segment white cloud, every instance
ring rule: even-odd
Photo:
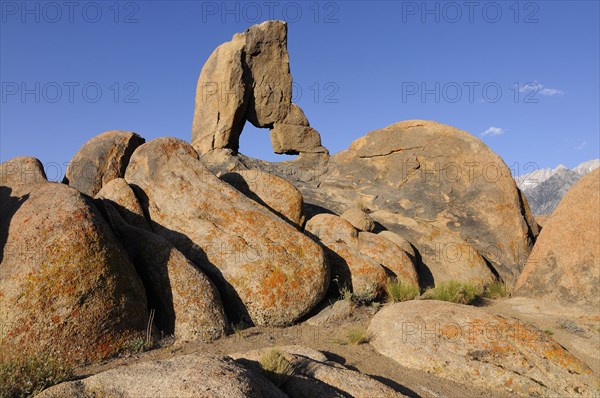
[[[506,131],[501,128],[497,127],[491,127],[485,131],[481,133],[481,136],[496,136],[503,135],[505,132]]]
[[[575,149],[579,151],[580,150],[587,146],[587,142],[585,141],[583,141],[581,142],[575,146]]]
[[[535,81],[523,85],[519,87],[519,92],[524,93],[539,94],[544,96],[548,96],[553,97],[551,96],[563,95],[567,93],[562,90],[558,89],[546,87],[542,84]]]

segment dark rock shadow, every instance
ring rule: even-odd
[[[21,197],[15,197],[11,196],[12,190],[10,187],[4,186],[0,186],[0,263],[2,262],[6,248],[6,243],[8,239],[9,228],[11,220],[22,204],[29,198],[29,193]]]
[[[377,375],[368,374],[368,376],[391,388],[395,391],[399,392],[409,397],[414,398],[423,398],[419,394],[412,390],[398,383],[393,380]]]
[[[396,391],[413,398],[420,398],[422,397],[412,390],[392,380],[382,376],[364,373],[354,366],[348,364],[345,358],[337,354],[327,351],[322,351],[329,361],[335,362],[344,366],[345,368],[362,373],[369,377],[382,383],[386,385]]]
[[[419,280],[419,285],[422,292],[428,288],[435,286],[435,282],[433,274],[431,272],[429,267],[425,264],[421,255],[417,248],[411,244],[415,253],[415,259],[416,269]]]

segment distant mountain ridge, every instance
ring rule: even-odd
[[[517,185],[522,191],[527,199],[531,210],[536,215],[549,215],[559,203],[565,193],[584,175],[592,171],[600,166],[600,159],[595,159],[584,162],[572,169],[569,169],[562,164],[553,169],[549,168],[537,170],[531,173],[521,176],[515,178]]]

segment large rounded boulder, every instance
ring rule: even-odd
[[[123,177],[130,157],[134,150],[140,145],[144,143],[144,139],[135,133],[131,132],[112,130],[98,135],[86,142],[78,151],[71,160],[67,168],[66,174],[63,182],[85,194],[94,197],[105,184],[116,178]]]
[[[357,201],[370,210],[372,218],[390,230],[398,233],[416,247],[420,254],[425,273],[431,274],[432,284],[447,279],[459,279],[485,283],[497,273],[507,282],[513,282],[522,269],[538,232],[536,224],[505,163],[480,140],[464,131],[432,121],[412,120],[397,123],[369,133],[353,142],[349,148],[332,156],[329,167],[335,169],[335,176],[327,178],[319,184],[320,196],[331,200],[336,212]],[[457,255],[470,256],[456,259]]]
[[[69,361],[78,362],[103,358],[116,352],[130,339],[136,337],[145,330],[148,319],[146,299],[142,284],[130,260],[108,225],[90,200],[73,188],[58,183],[38,182],[30,184],[11,184],[0,186],[0,325],[0,349],[7,357],[56,355],[66,357]]]
[[[39,394],[37,398],[84,398],[107,397],[168,397],[191,398],[200,397],[223,398],[283,398],[287,396],[259,372],[255,372],[234,362],[231,358],[202,353],[195,353],[166,359],[145,361],[115,368],[79,380],[66,382],[52,387]]]
[[[591,396],[597,392],[598,380],[592,374],[592,370],[555,341],[549,335],[533,326],[514,319],[493,314],[479,308],[440,301],[414,300],[387,306],[374,316],[368,329],[371,336],[371,344],[381,354],[389,357],[402,366],[425,372],[460,383],[483,387],[490,390],[527,396]]]
[[[545,298],[569,304],[575,303],[600,306],[600,170],[599,168],[584,177],[567,192],[549,219],[545,223],[531,254],[515,288],[517,295]]]
[[[220,290],[226,309],[233,319],[241,317],[260,325],[287,325],[300,318],[322,300],[329,284],[329,269],[322,247],[278,216],[212,174],[198,159],[198,155],[189,144],[175,138],[159,138],[139,147],[131,158],[125,178],[133,188],[152,224],[152,229],[172,243],[207,274]]]

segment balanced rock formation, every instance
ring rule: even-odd
[[[67,382],[54,386],[37,395],[38,398],[75,398],[116,397],[167,397],[190,398],[200,397],[223,398],[286,398],[285,394],[258,372],[254,372],[234,362],[231,358],[201,353],[195,353],[162,360],[146,361],[119,367],[79,380]]]
[[[45,355],[67,356],[71,362],[80,362],[107,357],[121,349],[124,343],[145,330],[148,319],[146,299],[141,281],[122,247],[96,207],[81,192],[62,184],[44,181],[27,184],[8,184],[0,186],[0,320],[1,326],[0,351],[7,357],[34,355],[41,358]],[[11,180],[21,181],[25,180],[12,174]]]
[[[372,336],[371,343],[378,352],[393,359],[402,366],[423,371],[464,384],[476,385],[493,390],[515,393],[519,395],[560,396],[589,396],[594,394],[599,381],[592,376],[592,371],[581,361],[572,355],[545,333],[535,327],[513,319],[490,314],[479,308],[439,301],[415,300],[387,306],[374,316],[368,329]]]
[[[254,126],[271,129],[271,139],[273,150],[277,153],[295,154],[302,153],[327,153],[326,149],[321,146],[320,135],[309,124],[302,110],[292,102],[292,78],[289,65],[289,55],[287,49],[287,23],[280,21],[268,21],[248,28],[244,33],[235,34],[231,41],[220,45],[211,55],[203,67],[197,84],[195,110],[192,131],[192,145],[202,156],[214,150],[227,149],[237,152],[239,148],[239,137],[246,121],[250,121]]]
[[[551,216],[545,223],[526,265],[516,284],[515,291],[516,295],[546,298],[556,301],[571,304],[578,303],[599,306],[600,300],[600,169],[596,169],[577,182],[565,195]]]
[[[189,144],[175,138],[160,138],[140,146],[132,156],[125,177],[140,199],[144,212],[150,218],[153,231],[167,239],[205,272],[218,287],[229,315],[242,316],[258,325],[287,325],[301,317],[322,300],[329,284],[329,269],[323,250],[319,245],[273,213],[215,176],[198,160],[198,155]]]
[[[103,133],[89,140],[82,146],[69,163],[63,183],[73,187],[85,194],[94,197],[103,185],[116,178],[123,177],[130,157],[134,150],[140,145],[144,143],[144,139],[132,132],[114,130]]]

